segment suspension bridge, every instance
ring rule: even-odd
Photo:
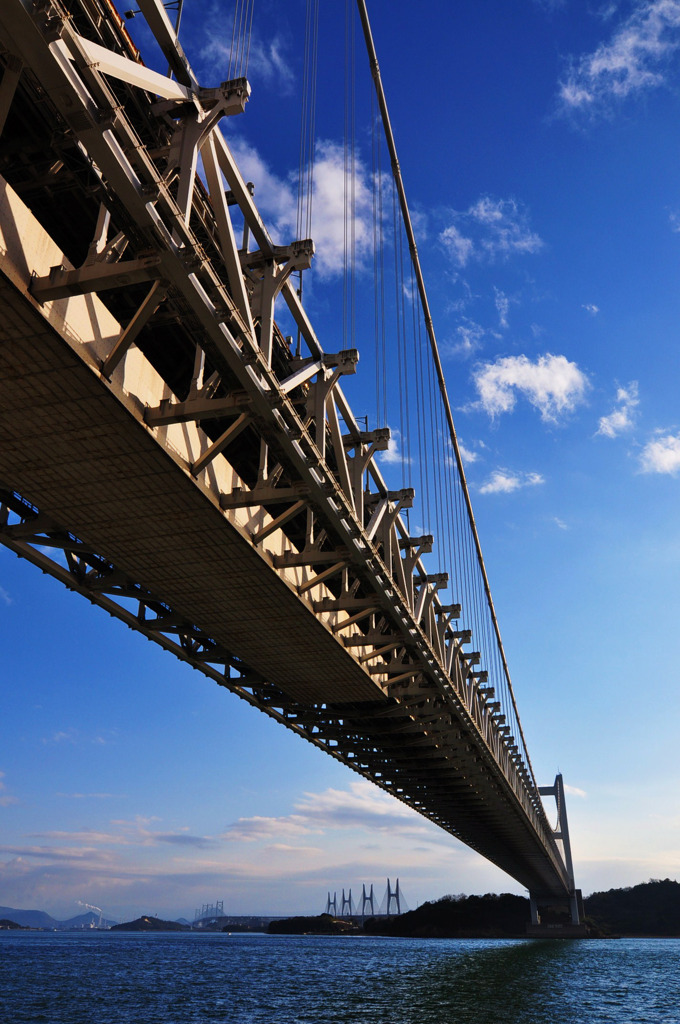
[[[343,310],[333,330],[317,331],[301,297],[315,254],[313,200],[318,194],[319,159],[314,130],[318,3],[308,2],[297,224],[288,238],[274,240],[222,127],[247,116],[250,1],[237,4],[227,81],[200,84],[160,0],[138,0],[157,50],[143,60],[112,0],[5,0],[0,8],[0,302],[0,542],[407,804],[499,866],[530,891],[535,911],[543,900],[565,900],[579,919],[561,777],[550,788],[537,785],[520,723],[467,488],[365,3],[347,6],[346,31],[352,55],[363,39],[372,108],[371,200],[358,187],[364,161],[357,148],[353,84],[345,104],[345,147],[321,155],[344,173]],[[375,376],[374,424],[357,418],[347,395],[359,370],[357,264],[372,261]],[[555,796],[558,822],[554,829],[540,797]],[[359,232],[361,202],[372,212],[372,226]]]

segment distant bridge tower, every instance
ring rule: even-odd
[[[351,888],[350,887],[348,896],[346,898],[344,887],[342,893],[342,907],[340,916],[342,917],[346,916],[350,917],[353,915],[352,896]]]
[[[330,914],[334,917],[337,917],[337,892],[334,892],[332,899],[329,891],[328,894],[326,908],[325,913]]]
[[[368,906],[370,916],[375,916],[374,889],[373,885],[371,882],[370,890],[370,894],[367,895],[366,890],[366,885],[363,884],[362,889],[362,893],[360,913],[363,919],[366,915],[366,909]]]
[[[203,904],[200,910],[197,908],[195,912],[194,925],[201,921],[207,921],[210,919],[216,919],[224,915],[224,900],[218,901],[213,904]]]
[[[397,915],[401,915],[401,896],[399,883],[399,879],[396,880],[396,888],[392,890],[389,878],[387,880],[387,892],[386,915],[389,917],[392,911],[393,905]]]

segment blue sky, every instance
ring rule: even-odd
[[[370,4],[374,33],[491,584],[529,750],[540,783],[564,773],[578,884],[587,892],[659,877],[678,877],[680,862],[677,749],[680,579],[678,353],[680,237],[680,1],[573,2],[434,0],[422,15],[403,0]],[[399,876],[410,904],[451,892],[520,891],[517,884],[413,813],[0,548],[0,619],[5,683],[0,748],[0,904],[72,916],[80,899],[122,919],[144,913],[192,916],[195,906],[221,898],[230,913],[321,912],[328,891]],[[256,186],[256,200],[282,243],[293,236],[304,4],[263,2],[255,10],[248,109],[224,129]],[[304,294],[327,351],[341,349],[341,223],[338,219],[338,173],[342,163],[344,7],[324,3],[321,22],[314,237],[318,254]],[[204,85],[226,78],[232,5],[187,0],[181,40]],[[362,244],[368,210],[360,190],[357,211],[360,373],[347,386],[356,413],[375,417],[372,341],[362,336],[371,281]],[[365,67],[357,88],[359,181],[366,183],[370,161],[370,118]],[[151,64],[156,60],[139,17],[130,26]]]

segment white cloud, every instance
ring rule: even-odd
[[[680,232],[680,212],[676,211],[669,211],[669,219],[671,226],[672,231],[676,233]]]
[[[466,266],[474,251],[474,244],[472,239],[465,237],[455,225],[450,225],[441,232],[440,239],[456,265],[460,267]]]
[[[463,268],[472,260],[493,261],[505,259],[514,254],[526,254],[538,252],[544,246],[541,238],[529,228],[527,214],[515,199],[498,199],[488,196],[482,196],[465,212],[453,212],[454,221],[440,233],[440,240],[456,267]]]
[[[632,12],[615,30],[609,41],[603,43],[592,53],[583,56],[571,66],[565,79],[560,83],[559,96],[563,111],[595,111],[601,109],[610,99],[621,99],[645,89],[661,85],[665,80],[664,69],[680,46],[680,0],[638,0]]]
[[[680,435],[664,435],[656,438],[645,445],[640,455],[640,464],[642,472],[675,475],[680,469]]]
[[[594,304],[582,304],[582,308],[586,311],[593,316],[596,316],[600,311],[599,307]]]
[[[459,441],[458,445],[461,456],[465,464],[471,464],[477,461],[479,457],[478,453],[467,447]]]
[[[366,781],[351,782],[348,790],[329,789],[320,793],[307,793],[296,803],[294,813],[278,817],[255,816],[241,819],[229,826],[222,838],[240,842],[273,841],[279,842],[312,835],[321,835],[328,830],[363,829],[394,835],[429,835],[431,830],[427,823],[413,810]]]
[[[634,425],[635,411],[639,404],[638,391],[638,383],[634,381],[629,384],[627,388],[619,387],[617,391],[616,400],[617,406],[610,414],[599,419],[597,434],[613,439],[621,433],[631,429]]]
[[[474,321],[467,318],[463,318],[463,322],[456,328],[454,340],[446,345],[447,354],[455,355],[470,356],[480,348],[486,333],[485,329],[479,324]]]
[[[579,788],[565,783],[564,786],[565,793],[572,796],[580,798],[587,798],[587,792]]]
[[[503,469],[493,471],[488,481],[478,489],[481,494],[487,494],[512,493],[520,489],[541,484],[545,482],[543,477],[539,473],[515,472]]]
[[[394,428],[390,428],[391,433],[388,444],[388,449],[377,454],[377,458],[384,464],[392,465],[393,464],[406,464],[411,461],[401,448],[401,435],[400,431]]]
[[[553,521],[558,528],[562,530],[568,530],[569,528],[566,522],[557,516],[553,517]]]
[[[302,815],[293,814],[285,817],[275,817],[255,816],[240,819],[228,826],[222,837],[230,841],[247,842],[252,842],[284,837],[292,839],[298,836],[305,836],[311,834],[319,834],[322,830],[318,827],[312,828]]]
[[[341,273],[344,269],[346,234],[344,153],[342,147],[330,141],[319,141],[316,148],[313,180],[312,235],[315,247],[313,266],[321,275],[327,277]],[[230,146],[244,178],[255,183],[255,201],[262,215],[271,222],[273,235],[284,244],[294,240],[297,232],[297,172],[284,179],[277,177],[253,146],[241,139],[231,139]],[[369,173],[358,158],[355,162],[356,175],[353,188],[355,207],[354,221],[355,267],[360,269],[368,265],[373,236],[373,204]]]
[[[492,417],[514,410],[517,394],[523,395],[540,413],[543,421],[556,421],[560,415],[570,412],[584,400],[589,380],[576,364],[561,356],[547,354],[532,362],[526,355],[501,357],[493,363],[484,363],[473,371],[473,381],[480,397],[478,404]]]
[[[8,606],[12,604],[12,599],[10,595],[6,589],[0,586],[0,599],[4,604]]]

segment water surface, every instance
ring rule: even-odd
[[[405,1024],[598,1024],[680,1024],[680,940],[417,940],[370,937],[272,936],[263,935],[98,933],[0,933],[0,1024],[23,1022],[55,1024]]]

